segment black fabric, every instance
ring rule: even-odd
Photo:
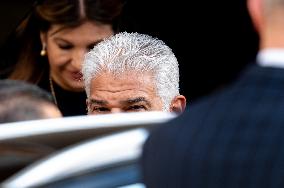
[[[222,91],[218,92],[192,105],[189,104],[189,110],[152,133],[144,146],[142,161],[144,180],[147,188],[167,187],[184,188],[283,188],[284,185],[284,69],[270,68],[263,68],[256,65],[251,65],[244,73],[236,83]]]
[[[85,115],[87,114],[86,105],[86,95],[85,91],[79,92],[74,92],[65,90],[58,85],[53,81],[53,85],[57,102],[57,105],[61,112],[62,112],[63,116],[68,116]],[[40,87],[51,93],[51,91],[48,74],[46,73],[47,74],[43,76],[42,80],[39,84]]]

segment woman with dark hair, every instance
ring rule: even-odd
[[[9,44],[9,51],[18,54],[14,59],[14,63],[10,70],[8,78],[18,80],[24,80],[38,85],[42,88],[51,92],[55,102],[64,116],[79,115],[86,114],[86,96],[82,79],[81,66],[85,53],[103,39],[112,35],[117,31],[119,18],[123,4],[123,0],[43,0],[36,3],[31,13],[21,23],[17,29],[12,43]]]

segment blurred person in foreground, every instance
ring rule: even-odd
[[[144,182],[147,188],[168,187],[209,188],[284,188],[284,115],[284,36],[284,0],[248,0],[247,4],[250,15],[260,38],[260,48],[255,62],[248,66],[236,81],[225,89],[209,96],[192,105],[190,109],[174,120],[169,122],[152,133],[144,145],[142,164]]]
[[[0,123],[6,123],[19,121],[52,118],[62,117],[62,114],[54,103],[51,95],[47,92],[39,88],[38,86],[21,81],[10,80],[0,80]]]
[[[86,96],[82,79],[81,66],[84,54],[103,39],[112,35],[118,31],[119,19],[123,4],[122,0],[37,0],[30,13],[21,23],[15,32],[15,36],[8,44],[6,51],[12,53],[7,53],[6,65],[10,62],[11,66],[1,72],[6,74],[9,79],[21,80],[29,82],[37,85],[51,93],[56,104],[64,116],[83,115],[87,113],[85,104]]]
[[[180,113],[184,111],[186,104],[186,100],[184,96],[179,94],[179,73],[178,62],[173,52],[163,41],[144,34],[122,32],[106,39],[94,47],[90,52],[86,54],[82,71],[85,84],[85,88],[87,95],[87,105],[89,114],[99,114],[123,112],[165,111]]]

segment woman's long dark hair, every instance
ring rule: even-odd
[[[123,0],[44,0],[43,1],[39,1],[34,5],[33,10],[21,23],[16,30],[8,45],[7,45],[9,53],[11,66],[6,69],[6,74],[9,72],[8,78],[27,81],[33,83],[38,83],[45,72],[49,70],[49,65],[46,57],[40,56],[41,47],[40,35],[40,31],[47,32],[52,24],[60,24],[67,27],[77,27],[85,21],[92,21],[97,23],[108,24],[112,25],[115,33],[118,30],[119,20],[123,5]],[[80,1],[84,4],[83,14],[80,5]]]

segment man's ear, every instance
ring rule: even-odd
[[[88,115],[89,113],[89,101],[87,97],[86,102],[86,109]]]
[[[263,0],[247,0],[247,5],[248,11],[249,13],[255,28],[258,33],[260,32],[262,27],[263,27],[263,4],[262,6]]]
[[[174,112],[179,114],[183,112],[185,110],[186,104],[186,99],[183,95],[179,95],[175,97],[172,101],[170,107],[170,112]]]

